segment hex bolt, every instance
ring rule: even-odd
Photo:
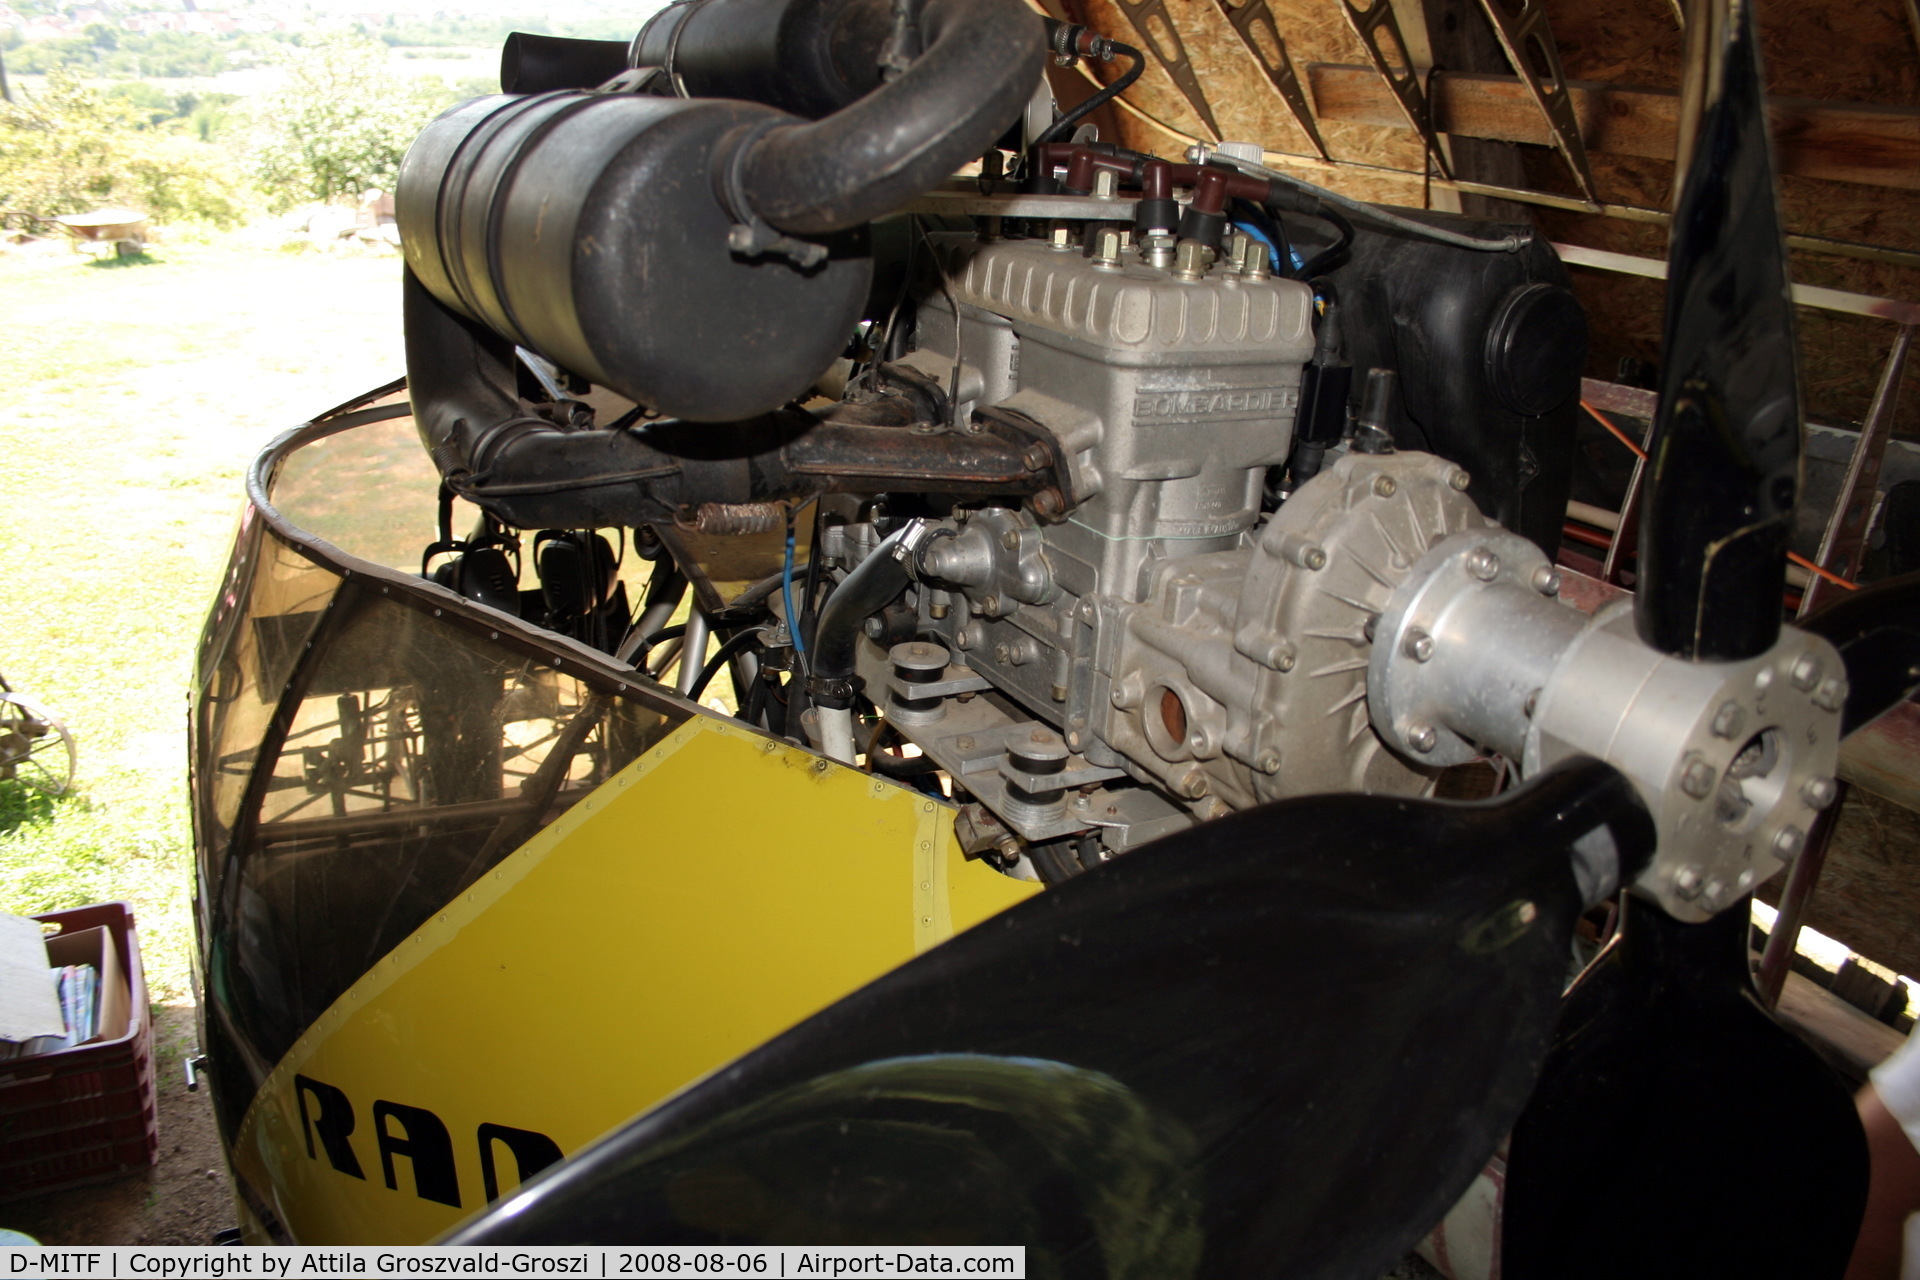
[[[1717,907],[1725,896],[1727,887],[1722,880],[1715,878],[1707,881],[1702,890],[1702,904],[1711,907]]]
[[[1009,529],[1002,533],[1000,541],[1003,548],[1008,551],[1017,551],[1019,547],[1019,533],[1015,530]]]
[[[1328,561],[1327,555],[1324,549],[1316,546],[1308,548],[1301,553],[1300,560],[1304,567],[1312,571],[1318,571],[1325,568]]]
[[[1738,701],[1729,700],[1721,705],[1717,711],[1711,725],[1711,731],[1715,736],[1730,740],[1739,734],[1745,723],[1745,711]]]
[[[1118,176],[1113,170],[1102,169],[1096,172],[1092,194],[1094,198],[1109,200],[1116,198]]]
[[[1092,260],[1094,268],[1117,272],[1122,267],[1121,258],[1125,245],[1118,231],[1106,228],[1098,233],[1095,243],[1095,252]]]
[[[1281,766],[1281,758],[1279,752],[1272,750],[1262,752],[1255,765],[1262,773],[1270,775],[1277,773]]]
[[[1434,651],[1434,641],[1431,635],[1419,629],[1412,629],[1405,634],[1402,645],[1403,653],[1417,662],[1425,663],[1431,659]]]
[[[1789,825],[1782,828],[1775,837],[1773,844],[1773,850],[1776,855],[1784,859],[1790,859],[1798,855],[1805,843],[1805,834],[1799,828]]]
[[[1423,754],[1430,753],[1437,746],[1437,731],[1432,725],[1423,721],[1415,721],[1408,724],[1405,736],[1410,746],[1417,752]]]
[[[884,632],[884,622],[877,616],[872,616],[865,620],[863,627],[864,632],[868,637],[878,640]]]
[[[1180,778],[1178,784],[1179,794],[1190,799],[1200,799],[1208,793],[1208,782],[1204,773],[1199,768],[1195,767],[1187,770]]]
[[[1812,700],[1817,707],[1828,712],[1837,712],[1843,707],[1846,698],[1847,688],[1845,681],[1837,677],[1829,677],[1821,683]]]
[[[1196,240],[1181,240],[1176,246],[1173,275],[1182,281],[1196,282],[1202,279],[1209,267],[1206,246]]]
[[[1680,780],[1680,787],[1685,794],[1697,800],[1707,798],[1712,792],[1717,779],[1717,770],[1696,754],[1689,758],[1683,769]]]
[[[993,656],[996,663],[1003,665],[1009,664],[1012,659],[1012,650],[1010,645],[1004,642],[1000,642],[995,645],[993,652]]]
[[[1471,485],[1471,474],[1463,469],[1455,468],[1448,474],[1448,482],[1451,488],[1456,491],[1465,492]]]
[[[1397,491],[1397,484],[1391,476],[1385,475],[1375,476],[1372,486],[1372,491],[1377,497],[1386,498],[1393,496]]]
[[[1834,779],[1825,777],[1815,777],[1806,781],[1801,790],[1801,797],[1804,803],[1816,810],[1823,810],[1829,807],[1837,797],[1837,786]]]
[[[1535,569],[1530,580],[1532,587],[1541,594],[1551,597],[1557,597],[1562,587],[1562,575],[1549,565],[1541,565]]]
[[[1700,890],[1700,883],[1697,871],[1690,867],[1680,867],[1673,874],[1673,883],[1676,893],[1684,899],[1691,899],[1697,896]]]
[[[1070,730],[1066,735],[1066,742],[1070,749],[1077,751],[1081,749],[1084,740],[1081,732],[1077,730]]]
[[[956,646],[963,650],[970,648],[974,642],[974,633],[972,629],[967,627],[962,627],[956,632],[955,641]]]
[[[1001,611],[1001,601],[999,596],[995,594],[987,594],[981,602],[981,612],[988,617],[998,617]]]
[[[1051,229],[1050,240],[1050,248],[1057,251],[1063,251],[1072,249],[1071,236],[1071,228],[1064,222],[1056,222]]]
[[[1813,690],[1819,681],[1824,666],[1817,655],[1812,653],[1805,653],[1794,662],[1790,670],[1790,677],[1795,687],[1804,692]]]
[[[1498,575],[1501,566],[1498,556],[1487,547],[1478,547],[1469,554],[1466,560],[1466,568],[1473,577],[1484,582],[1490,582]]]

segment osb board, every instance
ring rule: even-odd
[[[1214,0],[1166,0],[1166,5],[1217,122],[1227,138],[1256,141],[1275,151],[1313,155],[1312,145]],[[1335,0],[1268,0],[1297,72],[1305,81],[1305,67],[1312,62],[1365,62],[1367,53]],[[1319,127],[1331,153],[1340,160],[1418,171],[1423,166],[1423,146],[1413,132],[1324,121]],[[1172,81],[1151,58],[1145,74],[1125,96],[1144,112],[1191,136],[1206,137],[1204,124]],[[1349,172],[1308,171],[1305,175],[1359,199],[1420,203],[1419,181]],[[1075,6],[1097,30],[1140,48],[1144,39],[1115,0],[1086,0]],[[1179,157],[1186,143],[1131,116],[1123,116],[1124,145],[1169,157]]]

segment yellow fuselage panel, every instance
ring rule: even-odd
[[[547,1152],[572,1153],[615,1126],[949,936],[1023,898],[1035,888],[963,859],[951,833],[952,810],[913,791],[706,717],[695,717],[511,855],[363,976],[301,1037],[255,1097],[233,1152],[236,1168],[299,1243],[412,1243],[431,1239],[485,1205],[488,1182],[504,1194]]]

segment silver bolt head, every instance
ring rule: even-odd
[[[1019,546],[1019,536],[1017,531],[1009,529],[1003,532],[1000,542],[1003,548],[1009,551],[1017,551]]]
[[[956,646],[963,650],[970,648],[975,640],[971,628],[963,627],[956,632],[955,640]]]
[[[1723,899],[1727,891],[1727,885],[1721,880],[1716,878],[1708,880],[1702,889],[1701,894],[1702,904],[1710,907],[1717,906]]]
[[[1453,490],[1463,492],[1469,488],[1471,483],[1471,474],[1464,469],[1454,468],[1448,476],[1448,483]]]
[[[1066,736],[1066,740],[1068,747],[1076,751],[1081,748],[1083,741],[1083,735],[1077,730],[1070,730]],[[1084,803],[1084,797],[1082,799]]]
[[[1466,567],[1471,575],[1480,581],[1491,581],[1498,575],[1500,568],[1500,561],[1497,555],[1488,548],[1480,547],[1470,553],[1466,561]]]
[[[1711,730],[1715,736],[1727,739],[1733,739],[1743,728],[1745,720],[1745,710],[1738,701],[1729,700],[1721,705],[1717,711],[1711,725]]]
[[[1681,774],[1680,785],[1683,792],[1694,799],[1705,799],[1712,793],[1717,777],[1717,771],[1704,760],[1696,756],[1687,762]]]
[[[1825,777],[1815,777],[1806,781],[1801,790],[1801,797],[1805,804],[1816,810],[1823,810],[1829,807],[1837,797],[1837,786],[1834,779]]]
[[[1804,653],[1794,662],[1790,670],[1790,677],[1795,687],[1805,692],[1814,689],[1822,673],[1823,665],[1818,656],[1812,653]]]
[[[1434,651],[1434,641],[1432,635],[1417,629],[1407,631],[1403,639],[1403,652],[1409,657],[1418,662],[1424,663],[1430,660]]]
[[[1375,495],[1383,498],[1392,496],[1397,490],[1397,484],[1391,476],[1379,475],[1373,481],[1372,490]]]
[[[1261,772],[1270,775],[1278,772],[1281,765],[1281,757],[1277,751],[1270,750],[1261,754],[1257,762],[1257,766]]]
[[[1673,874],[1673,883],[1676,893],[1683,898],[1690,899],[1698,895],[1700,888],[1699,876],[1696,870],[1690,867],[1681,867]]]
[[[1776,855],[1784,859],[1789,859],[1798,855],[1805,843],[1805,834],[1799,828],[1789,825],[1782,828],[1777,834],[1773,843],[1773,850]]]
[[[1431,724],[1421,721],[1415,721],[1408,725],[1405,736],[1410,746],[1417,752],[1424,754],[1431,752],[1437,746],[1437,731]]]
[[[1202,770],[1195,768],[1185,772],[1180,781],[1180,793],[1191,800],[1203,797],[1208,793],[1208,782]]]
[[[1847,686],[1845,681],[1837,677],[1830,677],[1822,682],[1814,694],[1812,700],[1817,707],[1828,712],[1839,712],[1844,704],[1847,693]]]
[[[983,598],[981,603],[982,611],[985,615],[991,617],[998,616],[1001,611],[1001,600],[996,594],[989,594]]]
[[[1550,597],[1557,597],[1562,586],[1562,576],[1558,571],[1547,565],[1540,565],[1531,576],[1531,584],[1536,591]]]
[[[1323,548],[1316,547],[1310,547],[1303,553],[1302,558],[1305,567],[1313,571],[1319,571],[1327,565],[1327,555]]]
[[[994,646],[993,655],[996,662],[1004,665],[1008,663],[1012,655],[1011,647],[1006,643],[999,643]]]

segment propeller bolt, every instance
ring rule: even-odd
[[[1535,590],[1546,596],[1557,597],[1563,584],[1561,574],[1548,565],[1540,565],[1531,576],[1531,584]]]
[[[1408,743],[1416,752],[1423,754],[1430,753],[1437,746],[1437,731],[1432,725],[1423,721],[1414,721],[1407,726],[1405,736]]]
[[[1801,792],[1802,801],[1815,810],[1824,810],[1832,804],[1837,796],[1837,787],[1833,778],[1817,777],[1808,780],[1803,786]]]
[[[1375,495],[1384,498],[1393,496],[1397,490],[1397,482],[1389,475],[1379,475],[1373,481],[1372,490]]]
[[[1473,577],[1484,582],[1491,582],[1500,572],[1500,561],[1497,555],[1488,548],[1479,547],[1468,555],[1465,566]]]
[[[1462,469],[1456,468],[1449,473],[1448,482],[1452,489],[1463,492],[1468,489],[1471,483],[1471,474]]]
[[[1689,759],[1684,768],[1680,780],[1680,786],[1684,793],[1695,799],[1704,799],[1712,793],[1717,777],[1715,769],[1696,754]]]
[[[1727,739],[1734,738],[1744,726],[1745,714],[1744,708],[1736,701],[1729,700],[1718,709],[1711,725],[1711,730],[1715,736]]]
[[[1706,882],[1701,894],[1703,905],[1710,907],[1717,907],[1725,897],[1727,890],[1727,886],[1723,881],[1716,878]]]
[[[1417,662],[1425,663],[1431,659],[1434,651],[1434,641],[1432,635],[1417,629],[1406,632],[1402,647],[1405,654]]]
[[[1836,677],[1828,677],[1820,686],[1813,698],[1815,705],[1821,709],[1830,712],[1838,712],[1845,702],[1847,687],[1844,681]]]
[[[1772,846],[1776,855],[1782,858],[1794,858],[1801,850],[1805,841],[1805,834],[1798,828],[1790,825],[1782,828],[1776,836]]]
[[[1675,892],[1684,899],[1691,899],[1699,895],[1700,885],[1698,873],[1692,867],[1683,867],[1674,872],[1673,881]]]
[[[1822,675],[1822,663],[1817,655],[1807,652],[1795,661],[1790,671],[1790,677],[1795,687],[1803,691],[1812,691]]]

